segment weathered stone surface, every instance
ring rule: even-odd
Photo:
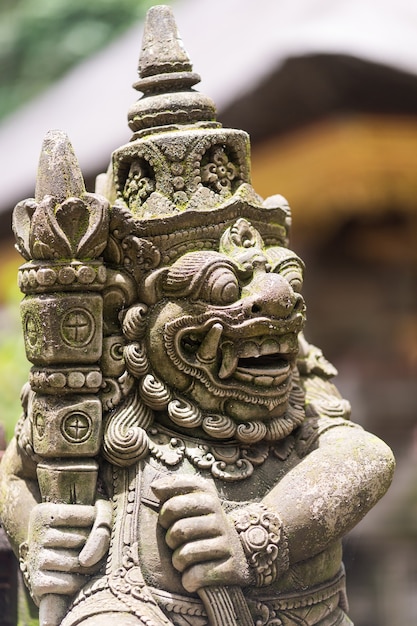
[[[336,369],[303,337],[306,309],[302,291],[304,262],[288,248],[291,220],[289,205],[281,195],[262,200],[250,185],[249,140],[243,131],[224,129],[214,119],[213,103],[190,88],[199,81],[181,45],[170,8],[154,7],[149,13],[137,87],[145,93],[130,113],[133,140],[115,151],[108,172],[100,177],[99,187],[108,197],[86,193],[69,141],[60,134],[49,136],[42,152],[37,198],[20,203],[15,210],[14,227],[19,249],[27,262],[20,270],[23,329],[32,372],[22,394],[24,414],[1,466],[1,516],[21,563],[27,585],[39,607],[42,626],[161,624],[189,625],[349,626],[340,540],[384,494],[391,480],[395,460],[385,444],[350,421],[350,408],[331,381]]]

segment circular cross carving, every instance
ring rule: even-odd
[[[25,337],[29,345],[33,348],[37,343],[39,338],[39,334],[40,330],[38,321],[33,315],[29,314],[26,318],[25,323]]]
[[[82,308],[73,308],[64,315],[61,324],[61,336],[66,344],[72,347],[82,347],[87,345],[91,341],[95,328],[95,324],[93,316],[86,310]]]
[[[39,438],[43,437],[45,433],[45,419],[42,413],[37,413],[35,416],[34,421],[36,430]]]
[[[67,440],[72,443],[82,443],[87,440],[91,433],[91,419],[87,414],[80,412],[75,412],[64,418],[62,425],[62,433]]]

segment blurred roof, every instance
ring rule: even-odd
[[[417,3],[413,0],[283,0],[177,0],[173,5],[178,27],[195,69],[204,78],[199,88],[214,99],[223,122],[244,128],[262,137],[268,132],[282,131],[298,123],[293,111],[317,114],[337,97],[342,100],[348,95],[340,85],[329,95],[329,82],[320,81],[321,74],[312,70],[325,64],[328,80],[340,83],[341,74],[355,72],[356,83],[349,93],[369,103],[377,99],[384,111],[384,103],[404,103],[407,113],[417,113]],[[111,151],[131,138],[125,117],[129,106],[138,97],[131,87],[137,76],[137,66],[143,26],[136,23],[123,37],[74,69],[47,91],[0,124],[0,212],[8,211],[18,200],[33,194],[38,158],[43,137],[50,128],[59,128],[68,132],[86,179],[106,167]],[[289,71],[297,88],[287,90]],[[378,90],[374,91],[370,75],[378,84]],[[385,81],[387,76],[395,76],[395,80]]]

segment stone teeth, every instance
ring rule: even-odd
[[[279,353],[283,350],[281,350],[279,342],[271,338],[268,338],[262,342],[260,348],[260,355],[277,354]]]
[[[278,386],[282,384],[287,380],[289,373],[289,368],[285,368],[283,372],[279,375],[274,377],[274,385]]]
[[[254,382],[254,378],[252,375],[237,369],[234,374],[234,376],[236,379],[246,383],[252,383]]]
[[[256,376],[254,379],[254,384],[257,386],[265,387],[269,387],[273,385],[274,379],[272,376]]]
[[[260,348],[258,344],[252,341],[246,341],[240,348],[239,352],[239,356],[242,358],[251,358],[260,356],[261,353]]]
[[[235,372],[238,362],[238,357],[235,346],[232,342],[225,342],[222,346],[222,362],[220,370],[218,375],[220,379],[224,379],[229,377]]]
[[[274,366],[272,365],[269,367],[261,367],[257,368],[256,366],[248,367],[242,367],[240,365],[237,371],[248,374],[254,377],[270,376],[275,377],[279,380],[281,380],[283,376],[286,377],[290,368],[288,364],[284,364],[279,367],[278,365]]]
[[[242,358],[252,358],[261,356],[265,355],[276,354],[280,354],[280,345],[278,341],[271,338],[267,338],[262,341],[254,341],[256,340],[246,341],[239,349],[239,356]]]
[[[281,353],[283,354],[287,354],[291,352],[291,349],[289,344],[286,340],[281,346]]]

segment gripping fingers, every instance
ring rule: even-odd
[[[78,556],[75,552],[68,550],[59,550],[45,549],[40,552],[39,557],[38,566],[40,570],[45,572],[49,571],[79,573],[80,567]]]
[[[95,516],[95,508],[92,506],[69,504],[60,504],[42,503],[36,506],[36,514],[32,520],[33,527],[50,527],[57,528],[61,527],[88,528],[93,524]]]
[[[204,587],[215,585],[217,586],[224,585],[235,584],[234,578],[236,578],[231,572],[228,561],[223,561],[216,564],[210,562],[200,563],[186,570],[182,576],[182,585],[189,593],[193,593]],[[239,584],[243,584],[237,578],[236,583]]]
[[[207,561],[214,561],[226,559],[230,556],[230,549],[224,541],[222,537],[213,538],[196,541],[185,544],[173,552],[172,559],[173,566],[180,572],[184,572],[185,569],[193,565]]]
[[[201,492],[197,492],[190,494],[185,494],[177,495],[172,497],[164,503],[160,511],[159,518],[159,522],[166,530],[176,521],[182,518],[191,517],[189,518],[210,514],[215,510],[217,502],[213,502],[213,497],[209,494]]]
[[[87,567],[91,567],[100,561],[107,552],[109,548],[112,524],[112,506],[110,502],[105,500],[98,500],[95,505],[96,513],[96,517],[90,534],[79,556],[79,561],[82,566]]]
[[[214,491],[214,487],[206,481],[196,476],[179,475],[177,476],[172,476],[159,478],[152,483],[152,490],[162,503],[175,496],[190,493],[194,493],[198,491],[209,493]]]
[[[193,542],[200,539],[207,539],[216,537],[221,534],[219,527],[218,519],[215,514],[211,514],[200,517],[195,517],[176,520],[166,533],[165,540],[168,546],[173,550],[177,549],[183,544],[187,542]]]
[[[88,529],[78,529],[71,532],[64,532],[57,529],[50,528],[45,531],[42,544],[46,548],[60,548],[64,546],[69,549],[81,549],[84,545],[88,535]]]
[[[31,583],[33,594],[38,601],[43,595],[51,593],[72,596],[78,591],[81,585],[80,581],[82,578],[77,575],[60,572],[54,572],[53,576],[50,575],[39,570],[33,578]]]

